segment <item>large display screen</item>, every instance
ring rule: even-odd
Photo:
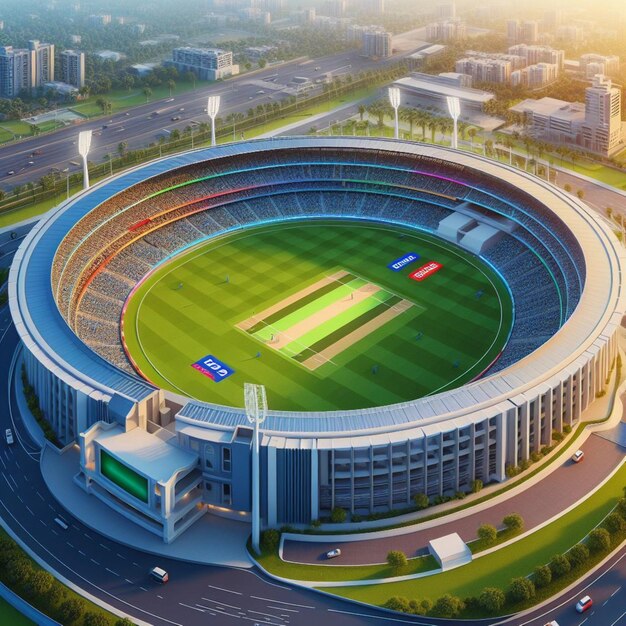
[[[146,503],[148,502],[148,480],[139,474],[117,460],[101,448],[100,455],[100,470],[101,474],[134,497]]]

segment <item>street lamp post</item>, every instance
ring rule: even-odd
[[[220,96],[209,96],[207,104],[207,113],[211,120],[211,144],[213,147],[216,146],[215,126],[215,119],[218,113],[220,105]]]
[[[90,130],[79,132],[78,145],[78,150],[82,159],[83,167],[83,189],[89,189],[89,178],[87,157],[90,149],[92,137],[92,131]]]
[[[252,547],[258,553],[260,553],[260,527],[261,523],[260,514],[260,489],[259,426],[265,421],[267,414],[267,403],[265,389],[263,385],[245,383],[244,388],[245,408],[248,421],[253,425],[252,470]]]
[[[396,87],[390,87],[388,90],[389,99],[391,105],[394,110],[395,123],[394,128],[394,135],[395,139],[399,139],[399,130],[398,109],[400,105],[400,89]]]
[[[452,148],[454,149],[458,149],[458,121],[460,114],[460,101],[458,97],[446,96],[447,103],[448,109],[451,117],[453,121]]]

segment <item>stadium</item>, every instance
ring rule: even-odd
[[[434,497],[469,490],[472,481],[503,481],[507,466],[516,466],[546,445],[604,391],[618,355],[617,334],[626,305],[621,277],[625,267],[622,246],[604,222],[581,202],[535,176],[491,160],[437,146],[368,138],[299,137],[241,142],[164,158],[103,181],[51,211],[33,228],[16,255],[9,279],[9,306],[22,343],[25,372],[61,445],[79,444],[82,458],[74,481],[112,508],[170,543],[207,511],[244,520],[251,515],[251,429],[243,407],[243,383],[252,381],[266,386],[269,406],[261,441],[261,511],[264,525],[307,524],[339,506],[357,515],[407,508],[417,493]]]

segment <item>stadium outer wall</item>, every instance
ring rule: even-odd
[[[373,150],[380,156],[400,154],[435,164],[454,162],[479,184],[482,176],[496,177],[504,185],[534,197],[545,210],[541,219],[553,219],[579,242],[584,259],[584,286],[577,307],[557,333],[536,350],[500,372],[454,390],[403,404],[358,411],[323,413],[270,412],[262,433],[262,511],[265,525],[307,524],[337,507],[361,513],[404,508],[417,492],[435,496],[467,489],[475,478],[487,482],[505,480],[507,466],[517,465],[552,441],[552,432],[577,423],[583,410],[603,391],[618,354],[617,334],[626,305],[622,277],[626,268],[623,249],[608,227],[581,202],[530,175],[482,158],[437,147],[387,140],[340,138],[289,138],[228,145],[160,160],[105,181],[49,212],[33,229],[17,253],[9,279],[10,309],[22,343],[26,372],[39,397],[41,408],[63,443],[78,441],[82,449],[78,483],[123,515],[170,542],[207,510],[241,519],[250,515],[250,429],[243,410],[203,403],[162,391],[106,362],[79,339],[61,315],[52,292],[49,270],[65,234],[84,216],[112,196],[161,173],[242,153],[280,156],[283,149]],[[99,460],[103,450],[148,484],[147,502],[140,501],[119,483],[102,474]],[[163,454],[167,477],[133,455],[133,437]]]

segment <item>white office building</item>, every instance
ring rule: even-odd
[[[219,49],[212,49],[185,47],[181,47],[173,49],[173,57],[171,64],[178,69],[179,72],[191,72],[195,74],[198,79],[214,81],[238,73],[238,66],[233,64],[233,56],[232,52]]]

